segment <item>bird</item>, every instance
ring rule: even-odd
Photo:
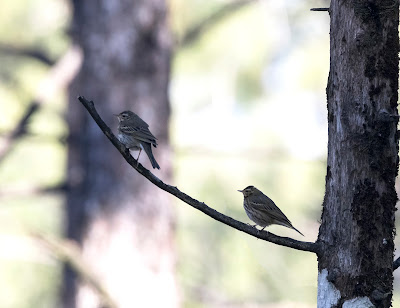
[[[124,111],[115,115],[118,119],[119,123],[118,128],[118,137],[119,141],[123,144],[130,150],[139,151],[139,156],[138,154],[137,161],[138,161],[142,150],[145,151],[151,163],[153,168],[161,169],[153,155],[151,146],[157,147],[157,138],[151,133],[149,129],[149,125],[136,114],[131,111]]]
[[[249,186],[244,189],[238,191],[243,193],[244,199],[243,205],[246,213],[249,218],[257,225],[261,226],[263,231],[267,226],[274,224],[281,225],[293,229],[299,233],[304,236],[300,231],[296,229],[285,215],[275,204],[271,199],[255,187],[253,186]]]

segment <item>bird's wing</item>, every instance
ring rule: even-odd
[[[275,204],[268,196],[264,195],[259,197],[252,201],[255,203],[258,210],[265,213],[271,218],[278,222],[285,223],[289,226],[292,227],[292,225],[290,221],[286,216]],[[266,197],[269,202],[266,202]]]
[[[146,123],[147,126],[134,126],[134,127],[130,125],[120,125],[119,130],[123,133],[133,136],[136,139],[145,142],[153,144],[156,148],[157,144],[157,141],[156,143],[157,138],[149,131],[148,126]]]

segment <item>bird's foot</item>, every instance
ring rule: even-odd
[[[267,230],[266,231],[264,226],[263,228],[258,230],[258,234],[259,236],[261,232],[264,231],[268,233],[270,232]]]
[[[249,223],[247,223],[247,225],[252,227],[255,228],[256,228],[257,225],[255,224],[253,225]]]

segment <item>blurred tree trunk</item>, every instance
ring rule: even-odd
[[[318,242],[322,244],[323,249],[319,255],[318,307],[391,307],[393,282],[394,222],[397,197],[395,187],[398,165],[397,109],[398,91],[399,13],[398,2],[389,0],[351,1],[332,0],[330,10],[331,21],[330,68],[327,91],[329,136],[325,199]]]
[[[67,235],[82,245],[82,255],[119,307],[177,307],[177,287],[175,282],[174,253],[174,220],[169,197],[131,169],[98,128],[95,123],[77,100],[77,95],[83,95],[94,101],[99,112],[108,124],[116,130],[117,120],[113,115],[124,110],[134,110],[150,125],[150,130],[159,139],[159,145],[153,152],[161,167],[161,171],[155,171],[156,175],[167,181],[171,176],[170,155],[168,144],[168,125],[170,110],[167,94],[170,69],[170,35],[167,23],[167,8],[164,0],[125,0],[83,1],[73,0],[74,11],[71,31],[74,41],[83,49],[84,59],[82,69],[71,87],[68,114],[70,133],[68,159],[68,180],[70,187],[67,198]],[[68,267],[65,271],[65,287],[63,291],[63,307],[103,307],[95,291],[79,280]],[[148,158],[143,153],[139,161],[148,168],[152,168]]]

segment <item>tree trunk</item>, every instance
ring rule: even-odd
[[[365,0],[348,1],[332,0],[330,10],[331,23],[330,70],[327,89],[329,134],[325,200],[323,206],[322,221],[318,240],[323,248],[319,255],[318,307],[390,307],[392,298],[393,272],[392,266],[394,247],[394,217],[397,198],[395,187],[398,166],[397,111],[398,87],[398,66],[399,38],[398,34],[399,12],[397,1]]]
[[[81,46],[84,54],[83,68],[70,89],[70,100],[68,114],[70,130],[68,166],[68,180],[70,187],[67,198],[67,235],[81,244],[83,257],[119,307],[177,307],[177,290],[174,273],[173,215],[168,195],[155,187],[134,171],[109,142],[77,100],[77,95],[83,95],[95,102],[97,110],[108,124],[116,129],[118,120],[112,115],[125,110],[132,110],[141,116],[150,126],[150,130],[158,139],[159,146],[152,152],[162,168],[154,174],[168,181],[171,174],[168,143],[168,125],[170,110],[167,94],[170,69],[170,36],[167,25],[167,14],[166,3],[162,0],[128,0],[80,1],[74,0],[74,12],[71,32],[76,43]],[[71,270],[65,269],[64,307],[101,307],[102,303],[97,294],[90,287],[79,281]],[[139,161],[148,168],[152,166],[143,152]]]

